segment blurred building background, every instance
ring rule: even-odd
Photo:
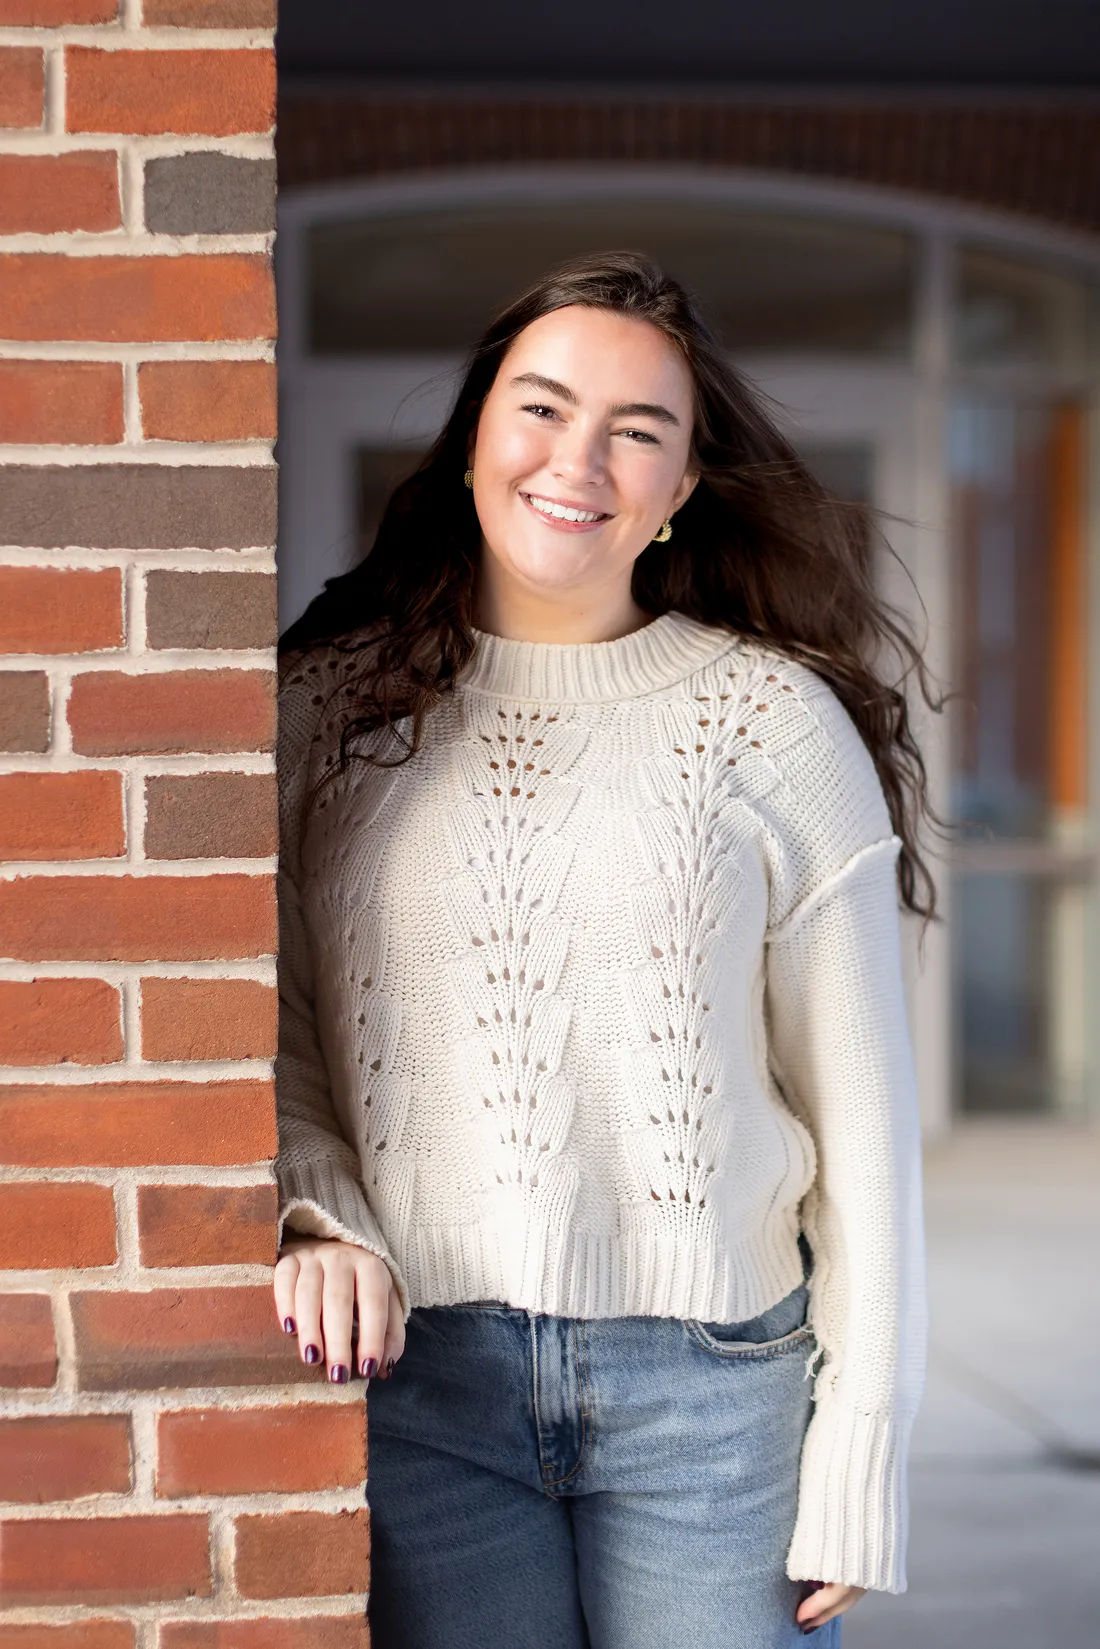
[[[927,1151],[934,1361],[915,1454],[914,1586],[903,1605],[870,1599],[850,1624],[853,1646],[1026,1649],[1097,1641],[1100,1595],[1085,1549],[1100,1523],[1098,1376],[1100,1333],[1095,1284],[1100,1064],[1096,802],[1100,757],[1100,8],[1088,0],[775,1],[765,8],[714,0],[568,0],[526,9],[502,0],[378,9],[354,0],[282,0],[279,31],[281,619],[291,620],[325,579],[355,558],[389,491],[440,426],[464,351],[495,308],[559,257],[604,246],[643,248],[699,294],[736,361],[768,392],[799,447],[829,485],[879,506],[901,567],[883,557],[882,586],[912,615],[938,679],[957,694],[948,715],[922,724],[937,803],[960,827],[939,868],[946,923],[907,948]]]
[[[885,564],[882,580],[923,631],[932,668],[962,696],[926,733],[938,802],[965,825],[941,877],[947,924],[911,948],[913,1011],[927,1129],[977,1113],[1079,1114],[1098,1104],[1098,1048],[1087,994],[1097,947],[1095,851],[1089,799],[1098,762],[1090,638],[1100,647],[1100,609],[1087,566],[1100,553],[1093,407],[1100,364],[1100,9],[1076,1],[889,7],[853,0],[827,6],[789,0],[761,9],[696,0],[670,11],[651,0],[563,0],[550,11],[485,0],[471,10],[427,0],[407,9],[365,7],[350,0],[284,0],[280,17],[281,591],[284,622],[356,554],[392,486],[439,427],[463,352],[496,307],[559,257],[602,246],[642,247],[698,292],[737,362],[774,397],[798,444],[828,482],[889,512],[888,534],[913,583]]]

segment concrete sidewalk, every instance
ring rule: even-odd
[[[926,1186],[932,1343],[928,1385],[914,1440],[909,1591],[901,1597],[868,1596],[845,1622],[844,1649],[1093,1649],[1100,1640],[1100,1127],[1030,1122],[969,1122],[926,1153]]]

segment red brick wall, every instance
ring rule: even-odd
[[[933,197],[1028,214],[1083,230],[1100,230],[1100,107],[1095,100],[987,100],[854,97],[814,100],[809,94],[790,102],[633,94],[621,88],[612,95],[395,94],[288,88],[279,99],[279,181],[286,186],[424,170],[519,164],[603,163],[677,164],[756,169],[916,191]]]
[[[272,0],[144,0],[31,0],[0,0],[0,1259],[0,1649],[362,1649],[367,1562],[363,1388],[331,1388],[274,1323],[273,891],[274,373]]]

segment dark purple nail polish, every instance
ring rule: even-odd
[[[349,1372],[347,1367],[342,1364],[337,1364],[332,1366],[329,1377],[332,1383],[346,1383],[349,1378]]]
[[[391,1356],[387,1361],[386,1368],[386,1377],[389,1378],[393,1373],[395,1359]]]
[[[374,1374],[378,1366],[376,1358],[370,1357],[364,1361],[361,1367],[361,1373],[365,1378],[370,1379]]]
[[[304,1353],[304,1361],[308,1364],[316,1364],[320,1359],[321,1354],[319,1349],[315,1344],[310,1344],[306,1346]]]
[[[293,1317],[287,1316],[283,1322],[283,1328],[285,1333],[289,1335],[296,1333],[296,1324]]]

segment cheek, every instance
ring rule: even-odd
[[[669,451],[635,446],[629,447],[618,455],[614,473],[615,486],[622,507],[640,515],[645,515],[665,508],[683,474],[684,460]]]
[[[498,424],[491,424],[485,432],[485,440],[481,450],[491,456],[485,474],[495,487],[510,487],[539,468],[546,462],[551,446],[547,431],[533,422],[529,424],[509,419]]]

